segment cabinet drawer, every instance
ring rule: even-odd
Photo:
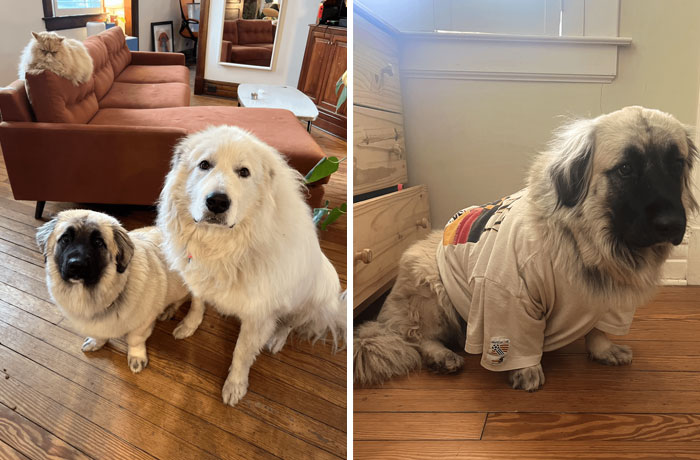
[[[394,38],[374,26],[360,16],[354,15],[354,49],[353,53],[354,65],[353,85],[354,93],[354,103],[359,105],[379,108],[400,113],[402,112],[401,94],[399,74],[398,47]]]
[[[407,172],[405,154],[403,119],[402,115],[354,106],[354,147],[353,152],[354,166],[353,191],[355,195],[393,186],[407,181]]]
[[[427,236],[431,228],[429,217],[428,190],[424,184],[354,204],[354,309],[393,280],[397,276],[399,260],[404,251],[414,242]]]

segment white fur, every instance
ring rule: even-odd
[[[72,210],[59,213],[56,218],[40,228],[37,233],[37,241],[46,256],[46,280],[49,291],[56,304],[71,322],[79,333],[87,335],[82,347],[83,351],[93,351],[99,349],[111,338],[125,337],[128,347],[128,363],[133,372],[140,372],[148,363],[145,343],[152,331],[156,319],[170,304],[178,307],[189,297],[189,293],[180,276],[175,272],[168,270],[167,264],[159,248],[162,238],[160,230],[154,227],[135,230],[127,234],[116,219],[101,213],[85,210]],[[97,285],[88,288],[81,282],[63,281],[55,258],[56,242],[69,226],[92,225],[99,229],[112,259]],[[133,252],[123,273],[118,273],[115,260],[120,249],[116,237],[118,232],[132,244]],[[193,299],[191,311],[203,308],[198,300]]]
[[[225,315],[236,315],[241,321],[241,328],[229,373],[221,395],[225,403],[235,405],[247,392],[249,368],[264,345],[274,352],[282,348],[289,332],[293,329],[312,339],[324,337],[330,330],[336,343],[344,337],[345,310],[340,299],[340,285],[337,273],[320,248],[310,209],[304,200],[303,179],[275,150],[239,128],[220,125],[186,137],[176,148],[171,170],[167,176],[158,207],[158,225],[164,233],[164,252],[172,268],[180,272],[194,295],[201,298]],[[232,204],[219,223],[206,223],[211,216],[206,207],[205,198],[213,192],[226,193]],[[197,167],[205,159],[212,165],[206,172]],[[237,171],[247,167],[251,176],[241,177]]]
[[[86,82],[91,78],[93,70],[93,61],[82,42],[60,36],[54,32],[32,32],[33,37],[24,49],[21,56],[18,72],[19,79],[24,79],[26,73],[37,74],[47,70],[72,82],[76,86]]]

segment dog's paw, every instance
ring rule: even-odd
[[[130,370],[134,373],[138,373],[142,371],[146,367],[148,363],[148,356],[138,356],[128,355],[128,363]]]
[[[509,373],[509,381],[513,389],[520,389],[531,392],[537,391],[545,382],[545,378],[541,364],[537,364],[537,365],[525,368],[512,370]]]
[[[431,356],[426,360],[426,365],[431,371],[443,374],[448,374],[458,372],[463,366],[464,362],[464,358],[450,350],[447,350]]]
[[[237,382],[230,378],[227,378],[223,387],[222,392],[222,397],[224,404],[234,406],[244,397],[247,392],[247,382]]]
[[[590,359],[605,365],[627,365],[632,362],[633,354],[631,347],[624,345],[620,345],[611,343],[609,347],[604,350],[598,351],[589,351],[589,355]]]
[[[174,315],[176,312],[178,308],[175,304],[170,304],[159,316],[158,314],[157,320],[160,321],[167,321],[171,319]]]
[[[95,339],[91,337],[87,337],[82,344],[81,349],[83,352],[87,352],[96,351],[102,348],[106,344],[106,340]]]
[[[184,339],[192,336],[197,329],[198,325],[193,327],[189,325],[183,320],[178,325],[173,331],[173,335],[175,339]]]

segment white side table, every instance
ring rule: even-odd
[[[274,85],[252,84],[239,84],[237,91],[239,105],[243,107],[272,108],[286,109],[292,112],[299,120],[307,122],[307,131],[310,131],[311,124],[318,116],[318,109],[309,97],[294,87]],[[257,93],[257,99],[253,99],[252,93]]]

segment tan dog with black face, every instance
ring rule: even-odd
[[[88,336],[82,346],[82,351],[94,351],[99,349],[111,338],[125,337],[128,347],[128,364],[133,373],[138,373],[147,365],[148,360],[145,343],[153,329],[156,319],[167,319],[190,295],[179,275],[169,270],[159,247],[162,240],[161,232],[154,226],[127,232],[117,220],[105,214],[86,210],[70,210],[59,213],[55,218],[38,229],[36,239],[46,259],[46,280],[49,291],[55,302],[80,333]],[[192,304],[193,318],[202,318],[197,312],[204,309],[201,303],[193,298]],[[188,316],[174,333],[177,337],[179,331],[192,317]]]

